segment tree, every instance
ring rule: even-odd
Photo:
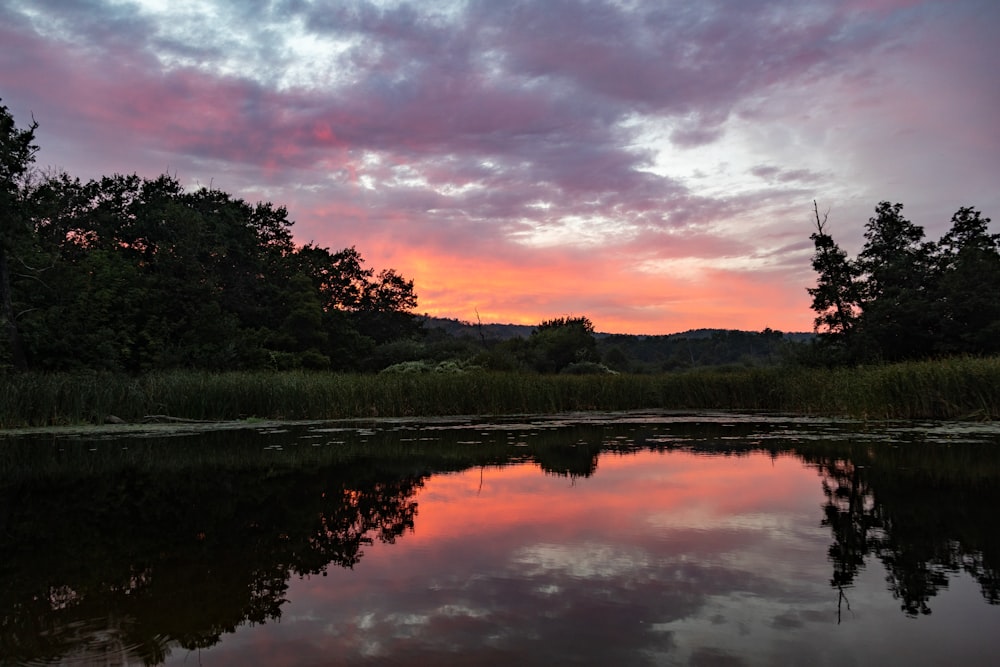
[[[812,265],[819,275],[817,286],[807,290],[813,297],[817,331],[828,341],[837,343],[837,354],[830,354],[832,345],[823,351],[825,361],[897,360],[922,358],[935,354],[990,354],[1000,352],[1000,234],[989,234],[987,218],[971,207],[962,207],[952,218],[952,228],[936,243],[924,242],[924,230],[902,216],[903,204],[882,201],[866,226],[864,245],[856,260],[851,260],[825,231],[825,223],[816,212],[817,231],[811,235],[816,247]]]
[[[375,269],[365,267],[365,260],[354,246],[333,253],[329,249],[308,243],[295,253],[294,261],[297,269],[309,277],[319,293],[325,315],[324,320],[329,336],[327,355],[338,368],[357,368],[359,359],[371,354],[375,346],[412,337],[420,330],[420,323],[413,314],[417,301],[413,281],[405,279],[393,269],[382,270],[376,276]]]
[[[259,241],[251,222],[251,206],[220,192],[201,189],[187,194],[177,180],[166,175],[154,179],[118,175],[83,184],[66,176],[52,177],[35,189],[32,208],[35,234],[58,258],[50,281],[41,293],[24,296],[33,300],[31,348],[35,357],[52,369],[82,366],[135,372],[168,367],[232,368],[247,365],[254,355],[245,348],[255,345],[249,332],[264,326],[267,303],[265,262],[260,258]]]
[[[935,269],[934,297],[939,309],[941,335],[936,350],[945,353],[997,354],[1000,350],[1000,234],[990,234],[987,229],[991,219],[982,217],[980,212],[970,207],[962,207],[953,215],[951,228],[935,246],[933,261]]]
[[[364,259],[354,246],[333,253],[327,248],[310,243],[299,249],[295,254],[296,268],[310,278],[322,297],[324,310],[356,311],[361,308],[363,299],[374,273],[373,269],[364,267]]]
[[[182,367],[222,369],[283,366],[338,367],[360,369],[376,346],[413,336],[421,326],[412,312],[418,302],[413,283],[390,268],[375,274],[354,247],[335,253],[312,244],[296,249],[286,208],[266,203],[250,204],[221,191],[205,188],[187,192],[176,178],[166,175],[151,179],[135,175],[115,175],[84,183],[66,174],[54,174],[28,182],[27,175],[35,153],[34,124],[26,130],[17,129],[5,106],[0,108],[0,313],[3,319],[5,351],[18,369],[33,365],[49,370],[92,368],[131,372]],[[38,270],[10,271],[13,258],[20,267],[45,266],[44,281]]]
[[[599,362],[599,356],[596,349],[593,325],[589,319],[581,316],[556,318],[541,322],[531,334],[528,341],[528,349],[531,356],[531,365],[540,372],[559,372],[571,364],[579,362]]]
[[[33,120],[27,129],[17,129],[13,117],[6,106],[0,104],[0,305],[12,363],[17,370],[27,369],[27,361],[24,353],[13,304],[9,263],[27,230],[23,212],[23,196],[26,177],[39,148],[34,143],[34,134],[39,124]]]
[[[827,213],[821,221],[818,211],[818,206],[814,200],[814,210],[817,230],[810,237],[816,247],[812,262],[813,269],[819,274],[816,288],[807,288],[807,292],[813,297],[812,309],[817,313],[814,325],[817,332],[828,340],[846,345],[857,324],[860,308],[860,287],[858,281],[859,271],[855,264],[849,260],[846,254],[826,231]]]
[[[887,360],[911,359],[925,356],[930,352],[935,334],[935,305],[930,293],[930,257],[932,244],[923,243],[924,229],[902,216],[903,204],[883,201],[876,208],[876,215],[868,220],[865,235],[866,242],[856,261],[862,273],[863,331],[880,357]]]
[[[379,272],[376,280],[371,281],[366,285],[356,317],[358,331],[380,344],[412,337],[420,330],[420,324],[412,313],[417,304],[413,280],[407,280],[393,269],[386,269]]]
[[[330,358],[321,351],[327,348],[328,335],[323,326],[323,310],[319,294],[314,290],[308,277],[300,273],[294,275],[286,286],[284,304],[284,316],[278,329],[269,341],[278,351],[284,352],[291,356],[292,363],[282,365],[299,366],[316,369],[329,368]]]

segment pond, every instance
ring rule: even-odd
[[[5,434],[0,447],[0,664],[139,665],[758,665],[995,664],[1000,644],[1000,427],[992,424],[877,423],[772,415],[650,413],[646,412],[490,419],[201,425]]]

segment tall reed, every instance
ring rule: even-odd
[[[597,410],[659,409],[706,410],[760,410],[885,419],[942,418],[994,419],[1000,416],[1000,358],[957,358],[847,369],[765,368],[722,369],[654,375],[550,376],[489,372],[359,375],[301,372],[238,372],[216,373],[185,371],[153,374],[137,378],[104,374],[15,374],[0,376],[0,428],[103,422],[111,415],[135,422],[159,415],[202,420],[226,420],[256,418],[289,420],[450,415],[492,415]]]

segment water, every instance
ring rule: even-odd
[[[557,415],[531,419],[388,421],[152,429],[123,435],[81,431],[0,439],[0,652],[6,664],[325,665],[379,664],[418,665],[756,665],[995,664],[1000,638],[1000,428],[992,425],[923,423],[872,424],[768,415],[644,414]]]

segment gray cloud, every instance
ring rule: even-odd
[[[217,1],[159,14],[135,4],[32,0],[0,8],[0,94],[22,122],[33,111],[40,126],[41,159],[88,178],[116,170],[154,175],[169,169],[183,179],[285,202],[313,240],[394,236],[444,253],[490,252],[514,261],[528,240],[555,237],[571,223],[588,227],[579,242],[603,237],[604,260],[633,247],[666,260],[681,253],[731,265],[735,251],[746,266],[765,261],[788,267],[807,264],[809,249],[798,243],[812,198],[835,198],[855,230],[880,198],[909,199],[947,221],[947,188],[987,210],[1000,203],[986,176],[1000,167],[994,111],[1000,90],[991,69],[1000,55],[988,27],[1000,24],[1000,11],[994,3],[961,0],[942,13],[935,3],[896,2],[871,10],[864,4],[778,1],[677,3],[546,0],[405,3],[362,1],[330,3]],[[686,242],[663,242],[663,230],[688,233]],[[929,150],[941,168],[930,169]],[[962,176],[949,186],[948,171]]]

